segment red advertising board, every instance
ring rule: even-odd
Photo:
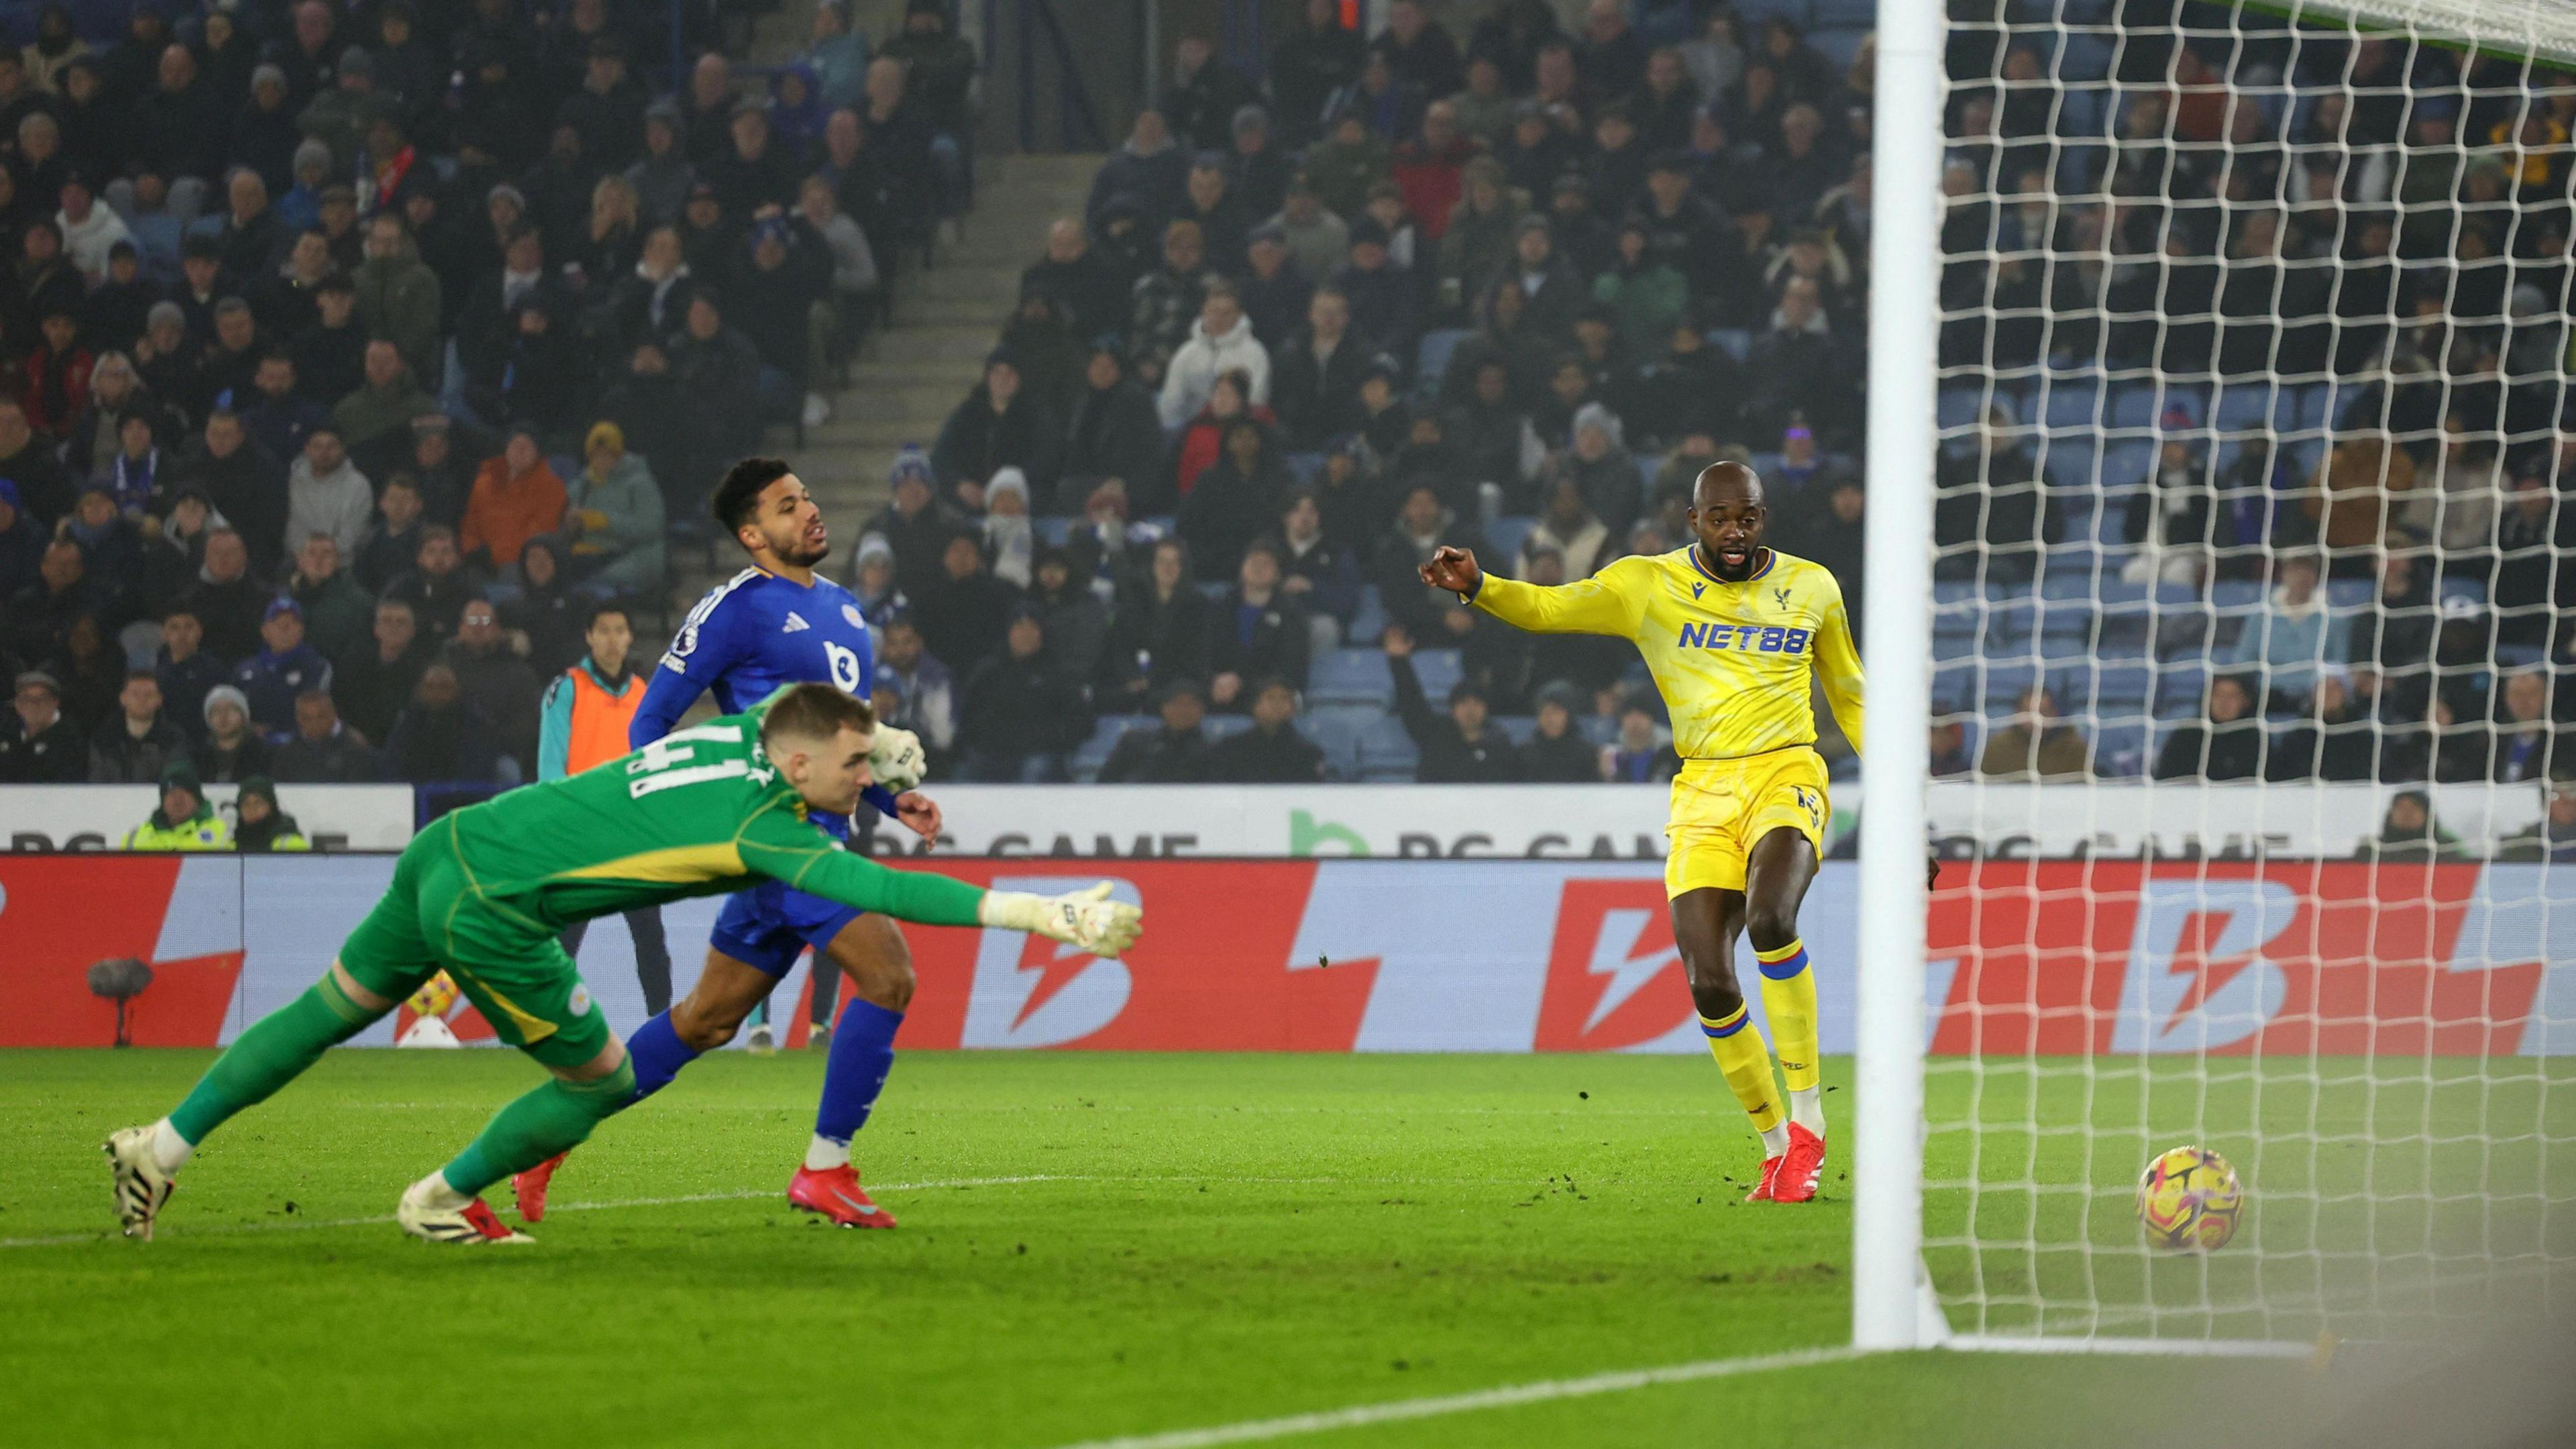
[[[907,928],[920,980],[902,1042],[915,1048],[1390,1051],[1701,1050],[1655,862],[979,859],[942,861],[944,871],[1001,888],[1059,891],[1103,878],[1147,908],[1145,939],[1125,960],[1104,960],[1007,931]],[[2529,866],[2055,861],[1988,863],[1945,870],[1929,919],[1928,1042],[1942,1054],[2531,1054],[2576,1052],[2576,871]],[[88,856],[0,858],[0,1045],[107,1045],[114,1007],[88,993],[86,970],[100,958],[140,956],[156,974],[131,1014],[135,1041],[159,1045],[214,1045],[305,989],[390,875],[392,859]],[[1850,1049],[1857,872],[1829,862],[1808,896],[1801,927],[1817,967],[1825,1051]],[[623,926],[604,921],[587,935],[581,969],[615,1026],[630,1031],[644,1015]],[[706,899],[665,908],[680,985],[693,980],[717,903]],[[460,1004],[449,1022],[469,1042],[490,1035]],[[358,1040],[391,1042],[391,1021]],[[802,966],[788,993],[811,991]]]

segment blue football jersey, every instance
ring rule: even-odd
[[[822,681],[864,700],[871,694],[874,668],[872,636],[856,598],[846,588],[818,575],[810,588],[757,568],[747,568],[703,597],[689,612],[651,678],[630,729],[630,744],[639,749],[669,733],[701,693],[712,689],[722,713],[741,713],[782,685]],[[872,786],[868,799],[882,811],[892,812],[891,796]]]

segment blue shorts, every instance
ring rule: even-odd
[[[726,898],[710,938],[711,948],[778,978],[784,978],[807,943],[820,954],[848,922],[866,913],[861,909],[792,888],[772,879]]]

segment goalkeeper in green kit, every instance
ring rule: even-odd
[[[404,1193],[395,1216],[405,1232],[430,1241],[469,1244],[530,1241],[501,1224],[478,1194],[495,1182],[571,1148],[633,1099],[635,1081],[626,1053],[556,939],[565,924],[685,897],[728,894],[761,877],[904,921],[1033,931],[1108,957],[1125,952],[1142,928],[1139,907],[1108,899],[1109,885],[1058,898],[985,890],[933,873],[890,870],[845,849],[806,821],[808,811],[848,815],[867,783],[875,719],[868,705],[821,684],[788,685],[745,713],[674,732],[646,748],[573,777],[519,789],[436,820],[403,851],[388,893],[348,938],[327,975],[298,999],[246,1029],[167,1118],[110,1137],[115,1207],[126,1236],[148,1239],[180,1168],[212,1129],[276,1092],[337,1045],[378,1020],[443,968],[502,1037],[548,1068],[554,1078],[504,1107],[460,1155]]]

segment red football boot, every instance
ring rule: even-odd
[[[1827,1151],[1825,1139],[1792,1121],[1789,1125],[1790,1144],[1783,1158],[1773,1190],[1773,1200],[1782,1203],[1806,1203],[1814,1199]]]
[[[895,1217],[874,1203],[861,1186],[855,1167],[845,1165],[825,1171],[800,1166],[788,1189],[788,1200],[793,1207],[826,1217],[838,1227],[865,1229],[890,1229],[898,1226]]]
[[[525,1222],[536,1223],[543,1219],[551,1178],[564,1161],[568,1153],[555,1156],[531,1168],[512,1176],[511,1181],[518,1213]]]
[[[1759,1183],[1747,1196],[1745,1202],[1752,1203],[1776,1201],[1775,1190],[1786,1155],[1768,1157],[1763,1161]]]

